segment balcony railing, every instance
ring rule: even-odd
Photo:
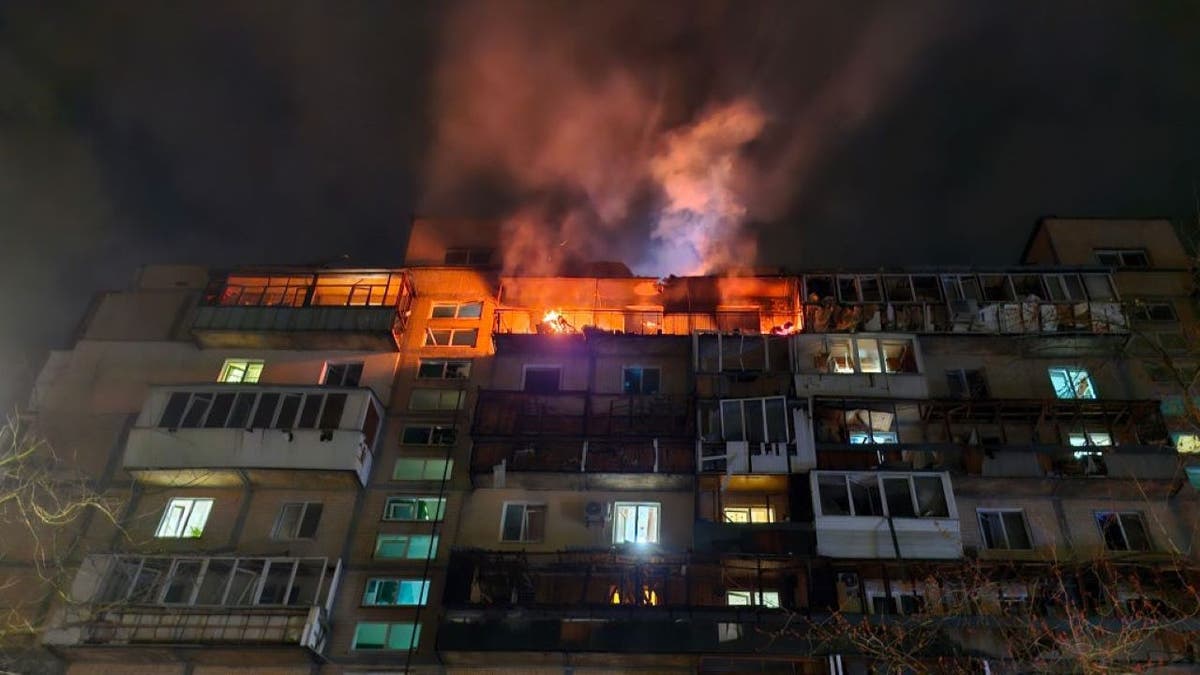
[[[474,436],[582,436],[603,438],[611,436],[674,437],[692,437],[694,412],[687,397],[662,395],[591,394],[584,392],[566,392],[554,394],[537,394],[511,391],[485,390],[480,392],[475,414],[473,432]]]
[[[372,453],[383,415],[383,407],[369,389],[313,386],[299,387],[233,384],[180,387],[157,387],[152,390],[127,441],[123,466],[129,471],[156,478],[187,471],[254,470],[307,470],[352,472],[364,485],[371,465]]]
[[[493,331],[498,334],[539,334],[576,333],[589,329],[634,335],[688,335],[698,332],[757,334],[784,334],[800,323],[798,312],[751,309],[726,310],[718,309],[707,312],[667,312],[662,310],[608,309],[503,308],[496,311]],[[552,321],[546,321],[546,312],[552,309],[558,313]]]
[[[568,440],[534,439],[525,441],[478,440],[474,443],[471,466],[473,473],[490,472],[502,462],[508,472],[632,473],[692,474],[695,469],[695,455],[693,442],[680,439]]]
[[[328,632],[327,614],[338,585],[341,563],[322,558],[264,557],[98,555],[85,558],[72,588],[72,601],[61,622],[46,633],[46,642],[60,646],[186,644],[296,645],[319,653],[324,650]]]
[[[231,274],[213,282],[203,296],[192,325],[193,333],[203,347],[242,347],[248,344],[268,348],[397,349],[399,336],[404,330],[413,292],[407,272],[369,271],[314,272],[310,271],[246,273]]]

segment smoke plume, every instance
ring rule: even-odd
[[[750,223],[780,217],[800,193],[809,170],[838,142],[884,104],[941,23],[925,12],[884,7],[871,17],[818,17],[857,26],[856,39],[831,45],[828,55],[804,59],[804,50],[819,51],[821,26],[814,26],[811,48],[795,35],[796,22],[806,19],[792,3],[756,5],[753,13],[734,3],[655,4],[651,15],[640,2],[572,3],[466,0],[447,14],[434,81],[432,116],[435,128],[423,208],[428,215],[500,217],[505,271],[510,273],[553,274],[577,260],[622,260],[646,275],[702,274],[755,263],[757,233]]]

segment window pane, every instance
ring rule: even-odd
[[[482,302],[473,302],[471,303],[465,303],[459,306],[457,316],[460,318],[480,318],[482,314]]]
[[[991,549],[1005,548],[1005,544],[1000,513],[983,511],[978,513],[982,537],[986,548]]]
[[[323,505],[319,503],[309,503],[304,511],[304,515],[299,527],[298,538],[314,538],[323,510]]]
[[[1007,511],[1002,514],[1005,529],[1008,539],[1009,548],[1016,549],[1032,549],[1032,544],[1025,523],[1022,513],[1018,511]]]
[[[868,475],[850,476],[850,491],[854,509],[854,516],[880,516],[884,515],[881,496],[876,476]]]
[[[761,443],[765,441],[766,437],[764,425],[764,414],[763,401],[759,399],[746,400],[742,402],[743,406],[746,440],[752,443]]]
[[[446,363],[445,374],[445,379],[461,379],[469,377],[471,361],[451,361]]]
[[[1141,517],[1135,514],[1121,514],[1121,523],[1125,531],[1125,535],[1129,550],[1138,551],[1147,551],[1151,549],[1149,538],[1143,523]]]
[[[441,379],[445,370],[445,361],[439,361],[422,360],[419,365],[417,377],[421,379]]]
[[[525,369],[524,378],[524,392],[543,394],[554,393],[560,391],[561,369],[557,367],[530,367]]]
[[[182,422],[181,426],[185,428],[196,428],[200,426],[207,413],[213,398],[213,394],[209,393],[196,393],[192,395],[190,404]]]
[[[642,372],[640,368],[626,368],[623,372],[623,391],[628,394],[640,393],[642,385]]]
[[[742,407],[740,401],[721,401],[721,409],[724,441],[739,441],[746,440],[743,427],[742,414]]]
[[[917,517],[913,505],[908,478],[892,478],[882,478],[889,516],[893,517],[908,518]]]
[[[159,424],[160,427],[166,427],[171,428],[178,427],[190,397],[190,393],[184,392],[174,392],[170,396]]]
[[[321,414],[320,425],[320,429],[328,429],[332,430],[341,428],[342,417],[347,399],[347,395],[342,393],[331,393],[325,396],[325,404]]]
[[[1096,513],[1096,519],[1101,531],[1102,537],[1108,550],[1120,551],[1128,550],[1128,546],[1118,521],[1118,515],[1112,512]]]
[[[524,505],[514,504],[505,506],[503,517],[502,530],[502,541],[519,541],[521,537],[522,522],[524,513]]]
[[[542,541],[544,537],[546,514],[546,507],[542,505],[531,505],[526,508],[525,541],[536,542]]]
[[[419,627],[408,623],[391,624],[388,638],[387,649],[398,650],[407,650],[412,647],[416,647],[419,633]]]
[[[841,515],[846,516],[851,515],[849,497],[847,491],[845,475],[840,474],[819,474],[818,479],[818,488],[821,506],[821,510],[824,515]]]
[[[645,394],[655,394],[659,392],[660,388],[660,379],[661,371],[657,368],[647,368],[642,370],[642,385],[641,392]]]
[[[316,427],[317,417],[325,396],[318,394],[308,394],[305,397],[297,427],[304,429],[311,429]]]
[[[914,373],[918,372],[913,343],[907,341],[884,341],[883,345],[885,369],[887,373]]]
[[[256,393],[238,393],[230,416],[227,422],[227,428],[241,428],[246,427],[249,420],[250,413],[258,396]]]
[[[456,305],[452,304],[435,304],[432,309],[431,318],[454,318],[456,311]]]
[[[283,505],[272,536],[276,539],[290,539],[294,537],[299,525],[300,519],[305,506],[301,503],[289,503]]]
[[[451,335],[451,331],[447,329],[436,330],[432,329],[427,329],[425,343],[426,346],[445,346],[450,344]]]
[[[433,431],[433,427],[406,427],[402,434],[401,443],[406,444],[418,444],[422,445],[429,444]]]
[[[356,627],[352,644],[352,648],[357,649],[381,649],[385,646],[388,627],[386,623],[359,623]]]
[[[209,499],[197,499],[192,501],[192,507],[185,526],[185,529],[182,536],[187,537],[194,538],[202,536],[205,525],[213,504],[213,500]]]
[[[786,405],[784,400],[779,398],[772,398],[765,401],[767,430],[768,435],[767,440],[771,442],[783,442],[787,441],[787,424]]]
[[[273,418],[280,399],[280,395],[276,393],[263,393],[259,398],[259,403],[255,411],[252,427],[261,429],[270,427]]]
[[[857,341],[857,352],[859,368],[860,372],[867,373],[877,373],[882,372],[881,365],[879,361],[879,354],[878,341],[874,339],[860,338]]]
[[[280,429],[290,429],[294,427],[296,418],[303,395],[296,393],[284,394],[278,417],[277,417],[274,427]]]
[[[948,506],[943,489],[941,478],[936,476],[915,476],[913,479],[919,510],[920,517],[934,517],[945,518],[949,517]]]
[[[478,329],[471,329],[467,330],[454,330],[450,344],[454,346],[462,346],[473,347],[476,345]]]
[[[1109,301],[1115,299],[1115,294],[1112,289],[1108,275],[1092,274],[1084,274],[1082,277],[1089,299],[1096,301]]]

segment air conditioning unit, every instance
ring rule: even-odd
[[[585,507],[585,525],[589,526],[593,524],[603,524],[611,519],[611,505],[596,501],[589,501]]]

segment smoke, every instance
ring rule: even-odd
[[[755,263],[759,229],[751,223],[781,218],[801,195],[812,170],[892,98],[929,45],[944,31],[945,6],[884,4],[865,17],[836,13],[813,16],[795,3],[759,4],[749,13],[743,5],[719,3],[656,4],[652,14],[640,2],[572,3],[466,0],[446,16],[433,87],[432,116],[435,129],[423,207],[428,215],[500,217],[504,266],[507,273],[555,274],[576,260],[619,259],[645,274],[702,274]]]

